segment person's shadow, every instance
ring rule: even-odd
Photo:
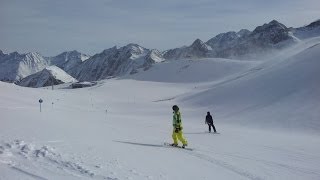
[[[140,146],[155,147],[165,147],[163,145],[157,144],[153,144],[139,143],[135,142],[123,141],[114,140],[114,142],[122,143],[127,144],[135,145]]]
[[[212,132],[211,133],[207,131],[203,132],[184,132],[184,134],[221,134],[217,132],[216,133]]]

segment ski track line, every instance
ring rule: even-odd
[[[9,167],[14,170],[23,174],[31,177],[35,179],[42,180],[49,180],[45,178],[35,174],[22,169],[18,167],[17,167],[9,162],[4,161],[0,161],[0,163],[7,165]]]
[[[45,178],[29,172],[15,166],[9,166],[16,171],[24,174],[36,179],[43,180],[49,180]]]
[[[220,160],[215,159],[207,155],[199,153],[200,152],[190,151],[184,151],[184,153],[185,153],[200,159],[206,161],[224,168],[246,178],[253,180],[262,180],[264,179],[247,171],[244,171],[232,165]]]
[[[223,153],[219,153],[215,152],[215,154],[218,154],[223,156],[227,156],[229,157],[241,159],[254,161],[262,163],[266,165],[268,165],[272,167],[274,166],[278,166],[280,168],[286,169],[293,172],[294,173],[299,172],[308,174],[312,174],[316,175],[320,177],[320,172],[313,171],[309,169],[305,168],[298,167],[296,166],[292,166],[285,164],[271,161],[260,159],[251,158],[242,156],[229,154]],[[205,150],[207,152],[211,152],[206,150]]]

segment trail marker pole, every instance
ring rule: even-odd
[[[41,105],[43,101],[42,99],[39,99],[40,109],[40,113],[41,111]]]

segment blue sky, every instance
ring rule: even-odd
[[[0,0],[0,49],[7,53],[17,51],[21,53],[35,51],[47,56],[56,55],[64,51],[77,50],[92,55],[115,45],[122,46],[131,43],[136,43],[147,48],[163,50],[190,44],[197,38],[206,41],[220,33],[230,31],[238,31],[245,28],[251,30],[258,26],[275,19],[290,27],[299,27],[310,23],[320,18],[320,0],[314,0],[156,0],[40,0]]]

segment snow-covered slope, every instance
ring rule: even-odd
[[[276,58],[252,69],[233,78],[228,79],[220,83],[214,84],[210,87],[206,87],[202,92],[191,95],[187,95],[180,99],[185,103],[192,104],[196,107],[206,107],[214,110],[218,118],[223,120],[248,126],[257,126],[265,128],[278,128],[293,129],[299,131],[307,130],[313,132],[319,131],[320,127],[320,116],[319,111],[320,103],[319,99],[320,95],[320,86],[319,82],[320,72],[319,70],[320,66],[320,40],[318,42],[295,55],[288,58],[282,59]]]
[[[131,74],[137,73],[140,68],[146,70],[151,67],[152,64],[163,61],[164,60],[160,52],[156,50],[149,50],[140,46],[136,44],[127,44],[129,45],[119,48],[115,47],[105,50],[101,53],[93,56],[84,62],[77,68],[72,70],[71,73],[73,76],[82,81],[86,81],[99,80],[107,78],[111,76],[117,76],[126,74],[130,73]]]
[[[18,81],[27,76],[37,72],[45,68],[48,64],[47,60],[42,56],[38,53],[34,53],[34,52],[30,53],[22,54],[15,52],[8,54],[3,54],[1,51],[0,56],[0,81],[2,81],[13,82]]]
[[[75,51],[72,51],[64,52],[54,57],[50,57],[49,60],[51,65],[54,65],[62,69],[67,72],[70,72],[71,69],[76,67],[89,58],[90,58],[90,56],[79,52],[74,50]]]
[[[19,82],[17,84],[21,86],[38,88],[39,87],[49,86],[52,85],[56,85],[64,83],[75,82],[76,80],[64,71],[58,67],[56,66],[51,66],[47,67],[41,71],[34,74],[28,76],[24,78]]]
[[[175,61],[167,61],[153,65],[148,71],[141,72],[133,75],[124,76],[123,78],[135,79],[137,80],[159,82],[182,83],[202,83],[207,82],[218,81],[227,77],[246,70],[256,66],[262,62],[256,61],[243,61],[227,59],[217,58],[204,58],[202,59],[195,59],[197,60],[190,59]]]
[[[122,76],[128,79],[112,79],[100,81],[93,87],[81,89],[64,89],[26,88],[7,83],[0,82],[0,179],[131,179],[135,180],[198,179],[253,179],[257,180],[268,179],[289,180],[293,179],[318,180],[320,176],[319,94],[320,90],[318,79],[319,75],[320,37],[305,42],[301,42],[266,62],[240,61],[221,59],[182,60],[180,66],[176,60],[155,64],[147,71],[137,74]],[[182,113],[183,131],[191,150],[177,149],[163,146],[163,142],[171,142],[172,126],[172,113],[171,108],[173,104],[178,104]],[[207,110],[212,112],[217,130],[220,134],[208,133],[204,120]],[[39,98],[43,99],[42,112],[39,112]],[[199,69],[205,69],[199,73]]]

